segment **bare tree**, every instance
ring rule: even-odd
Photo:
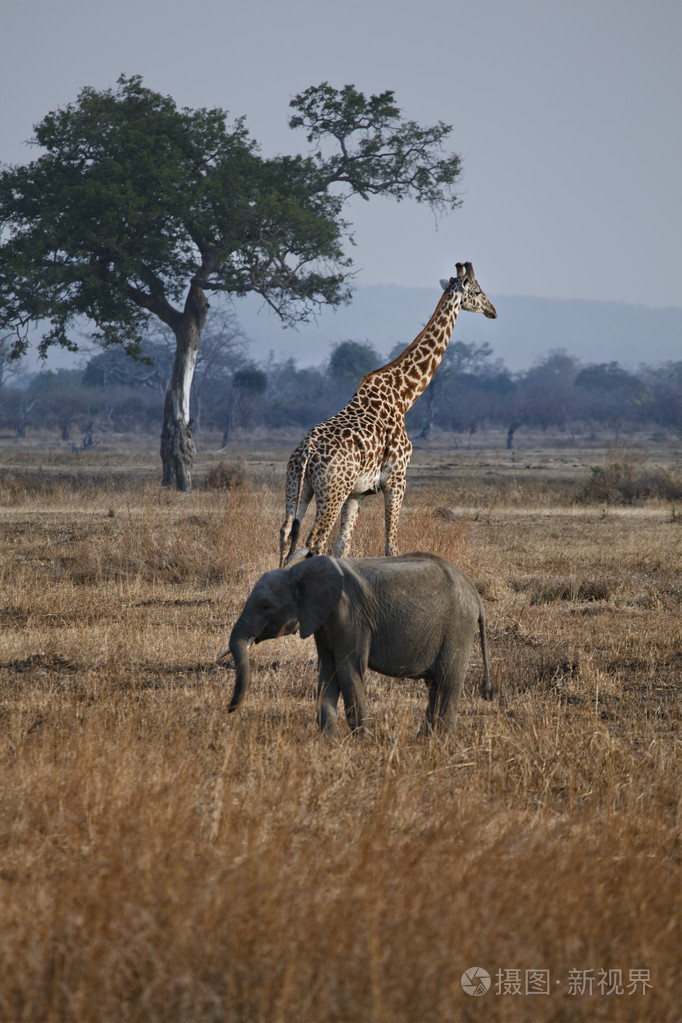
[[[25,371],[25,362],[24,357],[13,355],[13,350],[15,349],[17,338],[16,332],[12,331],[0,335],[0,390],[4,387],[8,386],[11,380],[15,379]]]

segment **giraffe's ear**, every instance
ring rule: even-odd
[[[450,283],[450,279],[440,279],[439,283],[442,289],[445,290],[449,287]]]

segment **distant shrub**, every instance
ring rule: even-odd
[[[558,601],[572,601],[581,602],[609,600],[613,596],[617,583],[613,578],[578,578],[574,576],[565,577],[543,575],[539,576],[534,575],[512,582],[512,588],[518,592],[527,592],[531,605],[548,604]]]
[[[246,481],[246,471],[243,463],[227,463],[222,461],[210,469],[207,474],[206,481],[206,488],[212,490],[227,490],[242,486]]]
[[[627,505],[641,504],[647,499],[682,500],[682,479],[676,470],[668,471],[660,467],[648,468],[646,453],[637,447],[627,443],[608,446],[604,466],[592,466],[589,477],[581,487],[577,496],[578,500],[586,503],[593,502]]]

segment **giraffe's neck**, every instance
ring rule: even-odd
[[[394,405],[404,414],[424,391],[442,360],[452,333],[461,305],[461,292],[446,291],[441,298],[432,316],[426,326],[410,345],[394,360],[364,377],[358,389],[358,395],[366,388],[376,388],[390,398]]]

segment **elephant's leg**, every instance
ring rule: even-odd
[[[450,732],[454,731],[456,716],[462,685],[457,678],[452,679],[451,675],[443,678],[436,688],[437,696],[434,719],[434,727],[439,731]]]
[[[344,668],[338,674],[340,690],[343,696],[346,716],[350,730],[354,733],[361,733],[365,732],[366,708],[366,696],[363,675],[355,669]]]
[[[426,680],[428,691],[428,702],[424,725],[420,731],[430,733],[434,731],[447,732],[454,731],[457,708],[463,687],[468,657],[463,657],[458,653],[449,662],[435,665],[431,678]]]
[[[338,713],[337,709],[340,687],[335,671],[334,659],[329,652],[318,648],[319,666],[317,704],[317,720],[319,729],[322,733],[331,734],[336,730]]]
[[[434,676],[438,693],[438,704],[436,720],[437,724],[450,731],[454,730],[455,719],[458,705],[464,686],[465,678],[470,658],[472,645],[472,636],[457,643],[457,647],[442,659],[436,666],[434,670]]]
[[[351,494],[346,500],[341,511],[341,519],[339,533],[334,549],[334,557],[339,558],[346,557],[348,553],[352,536],[363,501],[365,495],[355,495]]]
[[[428,678],[424,680],[427,687],[428,701],[423,722],[419,730],[419,736],[433,734],[437,718],[439,706],[439,697],[437,688],[434,680]]]
[[[316,498],[316,518],[306,543],[311,556],[321,554],[346,497],[346,492],[334,496],[317,493]]]

